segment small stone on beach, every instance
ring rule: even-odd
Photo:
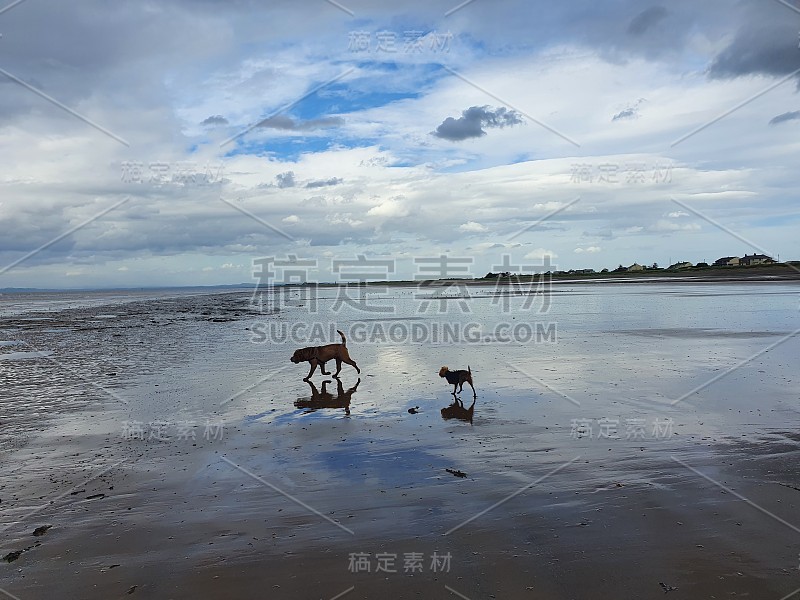
[[[16,550],[18,551],[13,551],[7,554],[2,559],[9,563],[13,562],[18,559],[20,555],[25,551],[23,550]]]
[[[450,473],[457,477],[462,478],[468,477],[467,476],[467,474],[459,470],[455,470],[447,468],[445,470]]]

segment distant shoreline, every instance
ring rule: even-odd
[[[640,271],[616,271],[585,273],[556,272],[551,275],[551,283],[609,283],[613,284],[626,283],[666,282],[682,283],[701,282],[715,283],[738,282],[767,282],[800,281],[800,260],[789,263],[778,263],[769,265],[710,267],[692,267],[672,270],[666,269],[647,269]],[[240,283],[205,286],[185,286],[90,288],[55,289],[51,288],[0,288],[0,294],[31,293],[53,293],[159,291],[187,291],[233,293],[257,288],[256,283]],[[310,285],[326,288],[338,287],[342,285],[355,287],[364,286],[414,287],[421,284],[432,285],[485,285],[489,284],[508,285],[538,281],[539,274],[506,277],[450,278],[431,280],[398,280],[372,281],[364,283],[343,283],[323,282]],[[302,284],[288,284],[275,287],[302,288]]]

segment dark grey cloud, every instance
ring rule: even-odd
[[[258,123],[258,127],[268,128],[291,131],[308,131],[325,128],[338,127],[344,125],[344,119],[340,117],[332,117],[308,120],[306,121],[295,120],[288,116],[284,115],[278,115],[265,119]]]
[[[314,180],[309,181],[304,184],[299,184],[293,171],[288,171],[275,176],[276,183],[263,183],[258,185],[258,189],[267,189],[276,187],[281,188],[291,188],[300,186],[309,189],[315,189],[337,185],[343,182],[342,178],[333,177],[328,179]]]
[[[777,116],[770,120],[768,124],[773,125],[793,120],[800,120],[800,111],[793,111],[791,112],[787,112]]]
[[[451,141],[462,141],[466,139],[480,137],[487,134],[484,128],[501,128],[523,123],[521,115],[515,111],[502,107],[494,109],[488,106],[473,106],[463,111],[462,116],[458,118],[448,117],[439,125],[433,133],[434,136]]]
[[[214,115],[210,116],[200,123],[201,125],[208,126],[227,125],[229,123],[227,119],[220,115]]]
[[[278,174],[276,177],[277,186],[280,188],[288,188],[295,187],[296,185],[295,177],[294,172],[290,171],[286,171],[288,172]]]
[[[644,10],[631,20],[627,30],[629,34],[638,36],[645,33],[654,26],[667,17],[668,12],[663,6],[653,6]]]
[[[627,108],[622,111],[616,114],[612,117],[612,121],[616,121],[624,119],[634,118],[638,116],[638,108]]]
[[[762,10],[752,9],[743,16],[741,24],[729,45],[714,58],[709,69],[709,77],[714,78],[732,78],[751,75],[783,76],[800,69],[800,49],[798,49],[798,28],[797,15],[788,9],[776,3]]]
[[[309,182],[304,187],[311,189],[332,186],[342,183],[343,179],[335,177],[329,179],[323,180],[317,180]]]
[[[619,120],[639,118],[639,106],[647,101],[643,98],[640,98],[632,105],[624,109],[612,117],[612,122],[615,122]]]

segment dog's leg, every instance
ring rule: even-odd
[[[310,362],[311,367],[309,372],[307,376],[304,380],[308,381],[311,377],[316,369],[317,365],[317,361],[316,359],[312,359],[308,362]]]
[[[341,366],[342,362],[340,358],[336,357],[336,371],[333,375],[334,378],[338,378],[339,372],[340,374]]]
[[[343,362],[352,366],[356,369],[358,374],[361,372],[355,361],[348,357],[349,358],[343,359]]]
[[[477,395],[473,384],[471,378],[467,380],[467,384],[468,382],[473,391],[473,397],[477,399]]]
[[[320,365],[320,369],[322,374],[325,375],[330,375],[330,373],[325,371],[325,362],[321,362]]]

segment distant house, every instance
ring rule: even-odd
[[[766,255],[761,254],[746,255],[740,259],[740,265],[746,266],[775,263],[775,261],[770,257]]]
[[[679,262],[669,266],[668,268],[671,270],[683,269],[688,268],[690,268],[694,265],[690,262],[684,262],[686,261],[682,262]]]
[[[646,268],[638,263],[634,263],[634,264],[628,267],[627,267],[626,271],[642,271]]]
[[[737,266],[741,263],[739,257],[723,257],[713,262],[714,266]]]

